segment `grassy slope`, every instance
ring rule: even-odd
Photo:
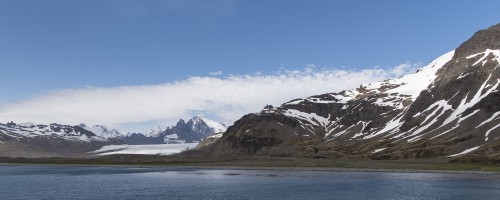
[[[87,165],[122,165],[151,166],[198,167],[222,167],[229,168],[233,167],[238,168],[244,167],[257,168],[276,167],[283,168],[318,169],[318,168],[325,169],[365,170],[407,171],[422,170],[457,171],[481,171],[500,172],[500,165],[496,164],[478,163],[450,163],[445,160],[400,160],[396,161],[359,160],[340,160],[318,159],[286,158],[254,157],[221,159],[178,158],[169,156],[149,156],[127,155],[122,155],[118,156],[113,156],[90,159],[41,158],[34,159],[32,158],[0,158],[0,163],[44,164],[64,164]]]

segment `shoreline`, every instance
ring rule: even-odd
[[[384,169],[362,168],[352,168],[330,167],[293,167],[251,166],[223,166],[201,165],[155,165],[133,164],[79,164],[37,163],[4,163],[0,163],[0,167],[7,166],[43,166],[66,167],[99,167],[122,168],[154,168],[159,169],[182,170],[254,170],[277,171],[315,171],[338,172],[361,172],[372,173],[376,172],[383,173],[419,173],[442,174],[467,174],[490,175],[500,175],[500,171],[463,170],[443,170],[421,169]]]

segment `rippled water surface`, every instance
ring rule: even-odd
[[[250,199],[254,200],[267,199],[500,199],[500,175],[466,174],[406,173],[368,172],[299,171],[257,170],[212,170],[160,168],[91,167],[37,166],[0,166],[0,199],[178,199]]]

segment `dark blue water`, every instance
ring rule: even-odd
[[[253,200],[268,199],[417,199],[500,199],[500,175],[459,174],[411,173],[361,172],[303,171],[247,170],[187,170],[167,168],[134,168],[112,167],[76,167],[46,166],[0,166],[0,200],[13,199],[135,199],[249,199]]]

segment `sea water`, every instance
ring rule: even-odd
[[[500,175],[475,174],[408,173],[370,172],[303,171],[293,170],[226,170],[204,169],[159,168],[109,167],[30,166],[7,166],[0,166],[0,200],[18,199],[131,199],[135,200],[144,199],[247,199],[251,200],[274,199],[415,199],[500,199]]]

